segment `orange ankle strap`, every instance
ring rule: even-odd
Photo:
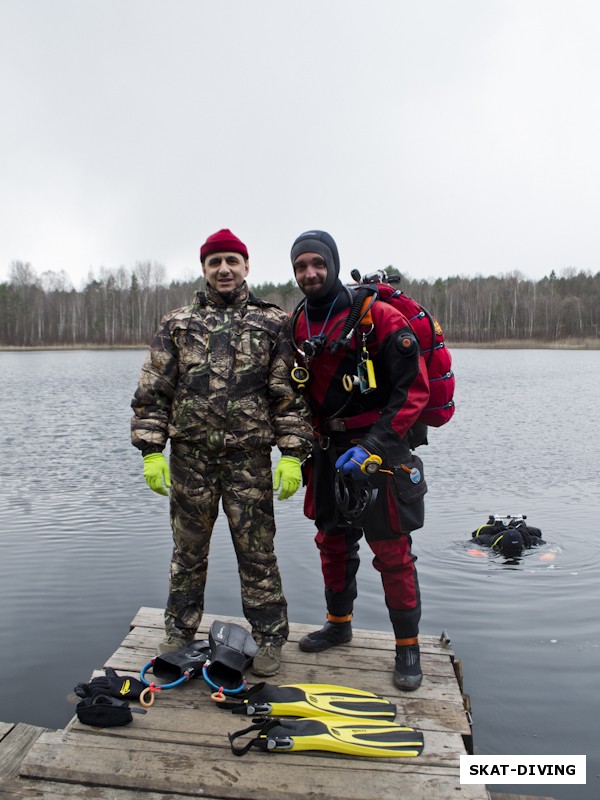
[[[326,615],[327,620],[333,623],[346,623],[352,621],[352,614],[344,616],[335,616],[328,613]]]
[[[413,645],[418,644],[418,637],[410,637],[412,638],[396,639],[395,642],[398,647],[399,646]]]

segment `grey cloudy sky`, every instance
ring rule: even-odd
[[[208,234],[227,226],[246,242],[250,252],[251,280],[283,282],[292,276],[288,255],[294,237],[313,226],[328,230],[338,242],[345,278],[353,267],[368,271],[391,263],[416,278],[520,272],[533,279],[567,268],[600,271],[600,4],[595,0],[228,0],[0,0],[0,279],[7,278],[12,260],[29,261],[37,273],[65,270],[78,288],[89,273],[150,260],[165,264],[167,277],[192,278],[199,271],[198,248]]]

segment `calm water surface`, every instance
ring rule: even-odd
[[[429,448],[421,448],[429,486],[426,526],[414,536],[423,600],[422,633],[437,634],[447,628],[465,673],[465,690],[472,696],[476,751],[493,754],[587,754],[587,786],[497,786],[499,790],[553,796],[562,800],[596,799],[600,794],[599,724],[600,608],[600,437],[596,423],[600,383],[600,352],[468,350],[454,351],[458,411],[448,427],[431,432]],[[166,500],[148,491],[142,476],[141,456],[129,444],[129,404],[143,359],[143,351],[0,352],[1,395],[0,592],[0,719],[61,728],[74,713],[65,696],[118,646],[139,606],[164,606],[171,543]],[[324,614],[320,571],[311,525],[303,518],[301,493],[276,507],[280,532],[276,541],[292,621],[320,624]],[[530,523],[541,528],[548,545],[511,565],[496,557],[475,558],[469,551],[469,534],[491,514],[527,514]],[[228,589],[239,581],[226,523],[219,517],[213,541],[207,590],[207,612],[241,615],[240,599]],[[378,577],[364,552],[355,620],[358,627],[389,629]]]

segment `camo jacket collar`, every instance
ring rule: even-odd
[[[239,307],[247,304],[249,297],[249,288],[245,280],[241,285],[232,291],[225,294],[219,292],[207,283],[205,290],[205,294],[207,302],[216,306],[234,306]]]

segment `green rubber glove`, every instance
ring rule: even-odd
[[[170,474],[170,470],[167,461],[162,453],[154,453],[144,456],[144,466],[143,475],[148,485],[154,492],[168,496],[167,489],[171,487]]]
[[[292,496],[299,488],[302,480],[300,459],[290,456],[282,456],[275,470],[273,488],[276,491],[281,486],[281,490],[278,496],[278,500],[285,500]]]

